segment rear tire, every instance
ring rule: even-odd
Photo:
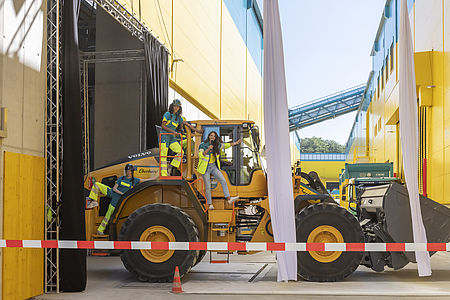
[[[202,260],[205,256],[207,252],[206,250],[200,250],[199,253],[199,255],[198,255],[196,263],[192,266],[194,267],[195,266],[202,261]]]
[[[119,240],[130,241],[138,241],[144,236],[150,237],[150,242],[155,235],[145,233],[150,229],[156,228],[160,237],[171,237],[166,241],[187,242],[199,242],[198,230],[195,224],[189,216],[179,208],[168,204],[151,204],[142,207],[133,212],[128,218],[121,228],[119,236]],[[140,281],[159,282],[172,282],[176,265],[178,265],[181,277],[190,271],[191,267],[197,262],[199,251],[187,251],[179,250],[173,251],[153,250],[123,250],[120,256],[123,263],[127,270],[134,274]]]
[[[360,243],[364,242],[364,235],[360,225],[356,218],[343,208],[334,204],[321,203],[304,208],[296,217],[296,228],[297,242],[306,242],[316,237],[315,242],[333,242]],[[327,252],[297,252],[298,266],[298,275],[307,281],[330,282],[338,281],[348,276],[354,272],[360,264],[363,254],[362,252],[340,252],[342,253],[329,251]],[[324,232],[320,232],[323,227]]]

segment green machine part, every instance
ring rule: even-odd
[[[391,162],[389,163],[364,163],[350,164],[346,163],[342,173],[340,177],[340,181],[342,182],[347,179],[354,178],[371,178],[390,177],[394,177],[393,167],[393,163]]]

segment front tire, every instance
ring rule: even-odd
[[[133,212],[128,218],[121,228],[118,240],[131,241],[178,242],[199,242],[198,230],[195,224],[189,216],[179,208],[168,204],[151,204],[142,207]],[[172,282],[175,269],[178,265],[181,277],[186,274],[197,261],[198,251],[168,250],[123,250],[120,256],[123,263],[127,270],[134,274],[140,281],[159,282]]]
[[[296,228],[297,242],[320,243],[360,243],[364,242],[364,235],[360,225],[356,218],[343,208],[335,204],[319,203],[321,204],[312,205],[302,210],[296,217]],[[330,282],[338,281],[348,276],[354,272],[360,264],[363,254],[362,252],[317,251],[297,252],[298,268],[298,275],[307,281]]]

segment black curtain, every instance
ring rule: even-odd
[[[168,105],[168,75],[169,71],[168,66],[168,54],[169,54],[162,44],[154,37],[150,33],[146,32],[144,35],[145,68],[144,79],[145,82],[144,87],[144,96],[146,101],[147,109],[146,113],[147,117],[146,122],[146,142],[147,150],[158,146],[158,138],[155,125],[161,125],[162,116],[167,111]]]
[[[63,84],[63,165],[62,197],[60,211],[60,240],[85,240],[85,223],[83,179],[81,114],[81,102],[78,45],[78,18],[79,0],[64,0],[62,21],[63,25],[63,62],[62,66]],[[76,292],[85,290],[87,277],[86,270],[86,250],[66,249],[60,251],[60,289],[65,292]]]

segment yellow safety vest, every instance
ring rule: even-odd
[[[211,153],[204,155],[204,149],[200,149],[199,154],[199,161],[198,165],[197,170],[202,175],[206,173],[206,169],[207,169],[210,158]],[[215,154],[216,156],[216,161],[218,169],[221,170],[220,161],[220,154]],[[226,149],[230,148],[232,144],[228,143],[223,143],[225,144],[222,144],[221,148]]]

